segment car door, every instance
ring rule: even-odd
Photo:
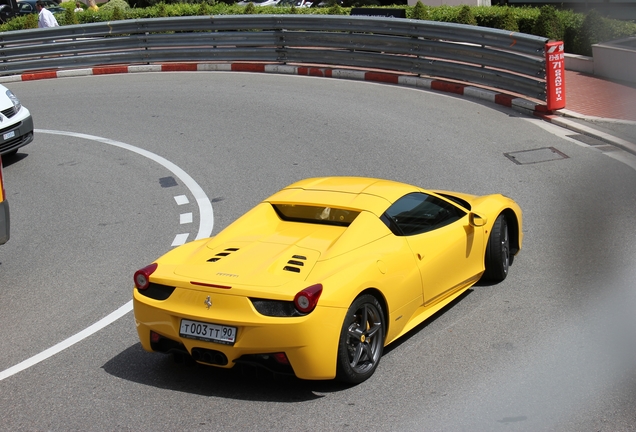
[[[407,241],[419,268],[422,280],[424,303],[429,304],[435,302],[451,291],[471,283],[483,270],[483,228],[471,225],[469,220],[470,214],[459,207],[435,196],[419,192],[405,195],[393,204],[386,213]]]

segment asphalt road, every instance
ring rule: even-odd
[[[567,137],[568,132],[502,107],[431,92],[371,83],[309,77],[219,73],[161,73],[69,78],[7,84],[34,116],[37,138],[6,165],[4,173],[12,220],[11,241],[0,248],[0,409],[2,430],[307,430],[565,431],[636,430],[636,289],[636,235],[633,228],[636,199],[636,157],[605,147],[594,148]],[[373,378],[357,386],[257,376],[199,366],[174,364],[170,358],[141,350],[131,312],[92,334],[8,377],[10,369],[79,333],[131,301],[132,273],[168,250],[180,234],[192,241],[206,223],[214,234],[269,194],[301,178],[327,175],[359,175],[388,178],[432,188],[483,194],[501,192],[517,200],[524,211],[525,245],[503,284],[477,286],[450,307],[387,349]],[[212,205],[213,215],[202,211],[190,186],[170,166],[179,168],[196,182]],[[529,164],[516,164],[506,154],[512,153]],[[183,223],[182,214],[192,213],[192,223]],[[180,205],[175,197],[186,195],[189,203]]]

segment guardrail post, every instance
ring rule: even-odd
[[[565,108],[566,101],[565,78],[565,67],[564,44],[562,41],[552,41],[545,44],[546,70],[546,87],[547,109],[551,111]]]

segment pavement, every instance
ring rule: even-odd
[[[189,63],[154,64],[148,65],[106,65],[74,70],[49,70],[28,72],[18,75],[0,77],[0,83],[77,76],[142,72],[213,71],[223,71],[292,74],[379,82],[417,87],[462,95],[497,103],[538,117],[574,132],[572,137],[589,145],[596,146],[601,149],[610,145],[621,149],[636,156],[636,84],[614,82],[609,80],[566,69],[565,82],[566,108],[552,112],[547,111],[545,102],[529,99],[521,95],[505,94],[493,88],[486,88],[444,79],[426,78],[383,71],[365,70],[333,69],[327,66],[320,67],[237,62],[223,64],[205,63],[199,64]]]
[[[606,79],[578,72],[566,70],[565,82],[566,92],[566,108],[557,111],[546,119],[583,135],[583,142],[587,136],[593,141],[588,143],[594,145],[593,139],[614,145],[636,155],[636,84],[614,82]]]

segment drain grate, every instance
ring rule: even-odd
[[[597,138],[582,134],[577,134],[575,135],[566,135],[570,138],[572,138],[589,145],[594,146],[607,145],[608,143],[598,139]]]
[[[161,187],[163,188],[167,188],[177,186],[178,184],[175,179],[174,177],[171,176],[167,177],[159,178],[159,182]]]
[[[515,163],[520,165],[525,164],[531,164],[569,158],[568,156],[553,147],[546,147],[537,149],[520,151],[516,152],[504,153],[506,157]]]

